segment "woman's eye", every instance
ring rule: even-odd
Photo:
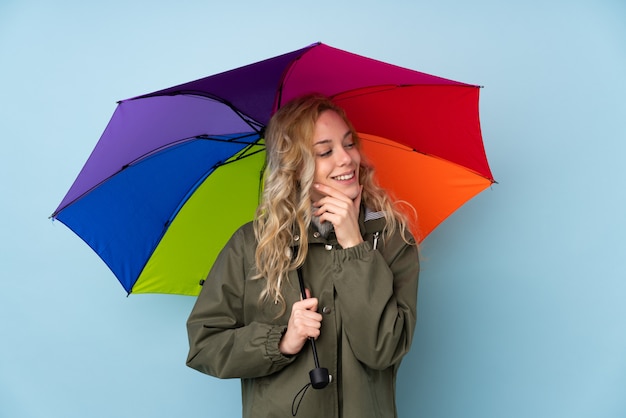
[[[344,145],[345,148],[350,149],[354,147],[355,145],[355,144],[353,141],[352,143],[348,143]]]
[[[331,155],[332,151],[333,150],[329,150],[318,154],[318,156],[322,157],[326,157]]]

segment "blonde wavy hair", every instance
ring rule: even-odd
[[[336,112],[346,123],[352,132],[356,147],[360,151],[360,142],[357,133],[342,109],[329,98],[318,94],[311,94],[293,100],[282,107],[272,116],[265,132],[266,156],[265,184],[261,201],[253,224],[257,243],[255,258],[257,273],[254,278],[267,278],[266,286],[261,295],[261,300],[272,300],[286,307],[281,290],[288,272],[301,266],[306,258],[308,250],[308,231],[312,216],[310,191],[313,183],[315,168],[315,157],[312,147],[315,124],[321,113],[328,110]],[[363,187],[361,204],[372,210],[385,212],[386,226],[383,238],[387,238],[398,230],[406,242],[412,242],[408,235],[408,221],[404,214],[398,210],[386,192],[375,181],[373,168],[362,155],[358,181]],[[295,235],[299,236],[299,251],[294,259],[291,248]]]

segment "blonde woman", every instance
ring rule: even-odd
[[[263,198],[254,221],[241,227],[221,252],[205,283],[187,323],[190,347],[187,365],[215,377],[242,379],[243,417],[285,417],[296,413],[300,417],[342,417],[347,418],[396,417],[395,380],[402,357],[409,351],[415,327],[419,267],[417,246],[407,227],[406,218],[396,209],[388,196],[373,180],[373,170],[361,155],[358,136],[342,109],[324,96],[310,95],[293,100],[279,109],[269,123],[266,131],[267,165]],[[314,352],[306,347],[313,339],[319,361],[332,377],[323,389],[305,391],[295,398],[300,388],[306,387],[314,364]],[[299,272],[306,284],[306,299],[302,298],[298,280]]]

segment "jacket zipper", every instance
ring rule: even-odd
[[[379,236],[380,232],[375,232],[373,235],[373,249],[376,250],[377,248]]]

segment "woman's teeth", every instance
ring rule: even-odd
[[[354,171],[353,173],[342,175],[334,177],[335,180],[343,181],[352,179],[354,176]]]

